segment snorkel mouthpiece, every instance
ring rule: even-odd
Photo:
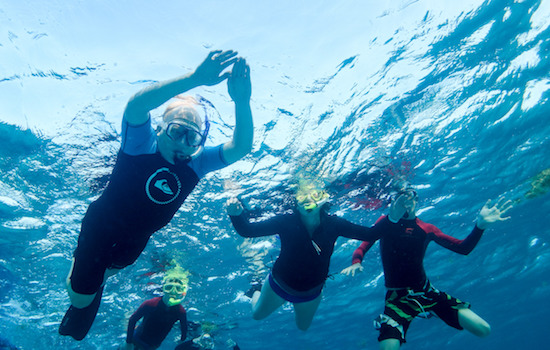
[[[174,306],[180,304],[184,300],[185,296],[184,294],[183,297],[178,299],[173,297],[170,297],[167,304],[169,305],[167,306]]]
[[[180,304],[184,300],[187,293],[188,286],[189,282],[189,272],[183,269],[176,263],[172,262],[175,266],[167,271],[165,276],[163,279],[163,287],[164,297],[163,299],[168,306],[174,306]]]
[[[319,188],[312,185],[304,185],[297,191],[296,198],[297,204],[307,212],[311,212],[322,207],[328,200],[329,196],[324,190]]]
[[[304,205],[304,209],[308,210],[309,211],[313,210],[314,209],[318,207],[317,203],[307,203],[309,204]]]

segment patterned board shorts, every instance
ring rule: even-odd
[[[470,308],[470,304],[462,301],[436,289],[427,281],[423,289],[417,290],[403,288],[405,289],[388,290],[386,294],[384,314],[381,314],[375,321],[375,327],[380,330],[379,342],[386,339],[398,339],[401,343],[405,343],[405,337],[410,324],[415,317],[429,317],[435,315],[450,326],[460,330],[463,329],[458,322],[458,310],[466,308]]]

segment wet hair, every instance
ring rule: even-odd
[[[200,106],[200,104],[194,97],[185,95],[177,95],[174,99],[167,107],[163,115],[163,121],[168,122],[177,117],[183,118],[188,120],[196,124],[200,129],[202,125],[202,118],[198,111],[197,111],[196,107]]]
[[[178,283],[184,285],[188,285],[189,281],[189,277],[188,277],[190,273],[182,268],[178,265],[176,263],[176,266],[166,271],[165,275],[163,279],[163,284],[168,283]]]

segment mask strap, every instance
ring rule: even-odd
[[[210,126],[210,122],[209,122],[207,110],[206,105],[207,104],[213,108],[215,107],[210,102],[210,101],[199,95],[197,95],[198,99],[198,101],[200,104],[203,110],[204,114],[204,120],[205,126],[203,134],[203,138],[200,146],[204,147],[208,134],[208,133]]]

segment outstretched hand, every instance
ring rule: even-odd
[[[237,61],[237,52],[232,50],[223,51],[221,50],[215,50],[210,52],[204,61],[198,66],[192,76],[197,79],[198,83],[202,85],[212,86],[217,84],[229,77],[230,73],[228,72],[222,73],[226,68]]]
[[[237,58],[237,59],[229,76],[228,81],[228,91],[233,101],[238,102],[246,102],[250,100],[251,94],[250,68],[246,62],[244,58]]]
[[[229,216],[237,216],[241,215],[244,209],[240,201],[235,197],[228,199],[226,203],[226,210]]]
[[[357,272],[362,272],[363,270],[361,263],[356,263],[342,270],[341,273],[348,276],[351,274],[352,277],[356,275],[354,274]]]
[[[485,229],[491,224],[498,221],[502,221],[510,219],[510,216],[504,218],[503,216],[507,211],[513,207],[513,202],[510,200],[506,200],[502,197],[496,204],[492,205],[492,201],[490,200],[487,201],[481,210],[478,216],[477,225],[479,229]]]

